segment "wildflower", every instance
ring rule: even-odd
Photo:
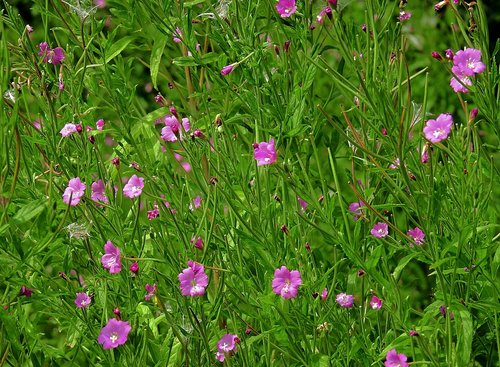
[[[134,174],[128,181],[126,185],[124,186],[123,190],[123,194],[131,199],[132,199],[141,195],[142,194],[142,190],[144,187],[144,178],[138,176]]]
[[[180,128],[181,126],[176,116],[170,115],[164,116],[165,127],[162,128],[161,133],[161,138],[166,141],[172,142],[176,142],[178,140],[178,136],[182,141],[182,132]],[[183,128],[186,132],[190,130],[190,126],[189,119],[183,117],[182,122]]]
[[[439,52],[435,51],[434,50],[431,54],[431,55],[434,59],[441,60],[442,58],[442,57]]]
[[[316,22],[323,25],[324,17],[327,16],[331,19],[332,15],[332,9],[328,6],[327,6],[323,8],[317,16],[316,18]]]
[[[462,75],[467,76],[472,76],[476,74],[481,73],[485,70],[486,66],[481,60],[481,51],[477,49],[469,48],[465,48],[464,50],[460,50],[454,55],[453,60],[454,66],[452,69],[453,73]]]
[[[94,5],[99,8],[105,8],[106,6],[106,1],[104,0],[94,0]]]
[[[230,353],[234,351],[235,351],[236,345],[239,341],[239,339],[237,335],[233,334],[226,334],[218,341],[217,346],[217,348],[216,359],[222,362],[226,359],[225,358],[226,354]]]
[[[407,360],[407,356],[403,354],[397,354],[397,353],[396,349],[393,349],[388,352],[386,356],[386,360],[384,364],[385,367],[407,367],[410,365],[405,361]]]
[[[192,204],[189,205],[189,209],[192,211],[199,208],[201,205],[202,199],[200,195],[198,195],[192,200]]]
[[[426,139],[433,143],[439,142],[447,138],[451,130],[452,125],[453,121],[451,114],[447,113],[443,114],[440,114],[436,120],[428,120],[425,127],[424,127],[423,131],[425,135]]]
[[[137,261],[133,263],[132,263],[129,268],[132,273],[137,274],[139,270],[139,265]]]
[[[183,296],[188,296],[192,297],[201,296],[205,293],[205,289],[208,285],[208,277],[204,270],[204,266],[192,261],[188,261],[188,268],[184,269],[178,276],[180,284],[180,289]]]
[[[82,183],[79,177],[70,179],[68,186],[65,190],[63,194],[63,202],[71,206],[76,206],[80,201],[84,194],[86,187],[85,183]]]
[[[61,91],[63,91],[65,86],[63,78],[63,74],[61,73],[60,72],[58,79],[58,89]]]
[[[117,167],[120,165],[120,158],[118,157],[114,157],[111,162],[112,162],[113,165]]]
[[[127,341],[129,332],[131,331],[131,326],[127,321],[123,321],[114,319],[110,319],[105,327],[103,327],[99,336],[98,335],[98,340],[99,344],[102,344],[104,349],[110,349],[115,348],[123,344]]]
[[[357,202],[354,202],[349,205],[348,209],[351,213],[355,214],[353,217],[354,220],[358,220],[359,218],[363,213],[361,209],[364,205],[365,204],[361,201]]]
[[[159,105],[163,105],[165,102],[165,100],[163,96],[159,93],[154,97],[156,103],[161,104]]]
[[[308,205],[308,203],[300,197],[297,197],[298,202],[303,212],[304,211],[307,209]]]
[[[26,296],[24,297],[30,298],[33,292],[33,290],[29,288],[24,285],[21,288],[19,295],[22,296]]]
[[[401,159],[397,158],[390,164],[389,168],[392,169],[397,169],[400,165],[400,160]]]
[[[39,130],[43,129],[44,125],[44,123],[42,119],[37,119],[33,122],[33,126],[38,130]]]
[[[119,308],[118,307],[114,307],[113,312],[119,320],[121,317],[121,312]]]
[[[470,112],[469,119],[471,121],[473,121],[476,117],[478,114],[478,110],[477,108],[473,108]]]
[[[112,242],[108,240],[104,246],[105,254],[101,258],[102,266],[110,272],[110,274],[115,274],[120,272],[122,266],[120,256],[120,251]]]
[[[388,226],[386,223],[382,222],[378,222],[378,223],[374,225],[370,232],[372,235],[378,238],[382,238],[388,235]]]
[[[60,134],[64,137],[67,137],[73,134],[78,132],[77,129],[76,125],[72,123],[67,123],[69,124],[65,124],[65,126],[60,130]]]
[[[222,76],[225,76],[231,73],[237,65],[238,64],[234,63],[223,67],[220,72]]]
[[[99,119],[98,121],[97,119],[96,126],[97,130],[103,130],[103,129],[105,125],[105,121],[103,119]]]
[[[328,289],[326,288],[324,288],[321,294],[321,298],[324,302],[325,301],[328,295]]]
[[[302,284],[301,275],[298,270],[294,270],[290,271],[284,265],[280,268],[275,270],[274,274],[274,278],[272,281],[272,286],[274,294],[281,295],[284,299],[294,298],[297,296],[298,288]]]
[[[372,296],[371,300],[370,301],[370,305],[372,309],[377,310],[381,308],[383,304],[383,301],[379,298],[376,296]]]
[[[31,25],[27,24],[25,28],[28,33],[31,34],[33,31],[33,27]]]
[[[91,302],[91,298],[89,297],[87,293],[81,292],[76,294],[76,297],[74,302],[77,307],[80,308],[84,308],[89,306]]]
[[[282,18],[290,17],[293,13],[295,13],[297,9],[295,0],[279,0],[277,4],[276,5],[277,12],[279,13]]]
[[[407,235],[412,238],[416,245],[419,245],[423,244],[425,235],[423,231],[420,228],[416,227],[413,229],[408,230]]]
[[[342,307],[349,308],[353,307],[354,300],[354,296],[349,294],[349,295],[345,293],[341,293],[336,296],[336,302]]]
[[[151,284],[146,284],[145,288],[147,292],[147,293],[144,297],[144,299],[148,301],[155,295],[157,288],[156,284],[150,285]]]
[[[47,42],[43,42],[39,44],[40,51],[39,52],[39,56],[42,57],[43,55],[43,62],[46,63],[50,63],[56,65],[60,64],[64,59],[65,57],[63,49],[59,47],[52,49],[48,46]]]
[[[91,198],[92,200],[97,202],[102,201],[100,202],[108,203],[109,201],[105,193],[105,189],[104,184],[102,179],[100,179],[96,182],[93,182],[91,186],[92,193],[91,194]]]
[[[419,333],[418,332],[414,330],[410,330],[408,334],[409,334],[410,337],[419,336]]]
[[[204,243],[201,237],[202,236],[198,236],[197,240],[196,237],[192,237],[191,242],[197,249],[202,250],[203,250],[204,246]]]
[[[159,209],[157,204],[155,202],[153,210],[151,210],[147,211],[147,216],[148,220],[151,220],[156,218],[159,217]]]
[[[269,143],[265,142],[261,142],[253,145],[254,151],[254,157],[257,161],[257,166],[273,164],[276,161],[277,157],[275,149],[275,141],[271,137]]]
[[[401,22],[403,22],[409,20],[411,18],[412,14],[411,12],[407,12],[403,10],[401,10],[397,19]]]
[[[327,1],[331,6],[336,7],[337,5],[337,0],[327,0]]]
[[[181,38],[182,36],[182,32],[180,28],[178,27],[176,27],[176,29],[174,33],[173,34],[173,41],[176,43],[180,43],[182,42]]]

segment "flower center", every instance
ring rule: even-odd
[[[434,129],[433,136],[435,138],[437,138],[445,134],[444,130],[439,128],[435,130]]]
[[[111,342],[114,344],[118,338],[118,334],[116,332],[112,332],[114,333],[111,333],[110,338]]]

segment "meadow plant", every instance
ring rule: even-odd
[[[0,21],[0,300],[0,365],[19,366],[402,366],[498,366],[500,353],[499,140],[500,103],[498,57],[500,46],[487,24],[500,14],[485,1],[292,0],[266,1],[208,0],[175,1],[3,0]]]

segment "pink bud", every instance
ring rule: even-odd
[[[470,111],[470,113],[469,120],[471,121],[475,119],[478,113],[478,109],[476,108],[475,108]]]
[[[130,265],[130,271],[134,273],[134,274],[138,274],[137,273],[139,269],[139,265],[138,262],[135,262]]]
[[[233,70],[236,64],[229,64],[231,65],[224,66],[220,72],[222,76],[225,76],[231,73]]]
[[[442,58],[442,57],[439,52],[435,51],[434,50],[431,54],[434,59],[441,60]]]

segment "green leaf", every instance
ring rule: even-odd
[[[457,343],[456,347],[457,355],[457,364],[461,366],[465,366],[469,365],[472,348],[472,338],[474,334],[472,318],[468,310],[464,306],[456,304],[454,308],[457,307],[459,308],[457,315],[461,321],[455,324],[457,328]]]
[[[165,115],[170,113],[170,111],[169,107],[162,107],[146,115],[142,120],[144,123],[148,123],[148,124],[153,122],[159,118]]]
[[[151,78],[154,88],[157,89],[157,77],[163,53],[165,47],[167,42],[167,38],[160,33],[155,37],[155,39],[151,55],[150,64],[150,68]]]
[[[105,59],[105,63],[108,63],[114,58],[122,52],[135,37],[131,36],[127,36],[119,40],[111,46],[107,53],[107,55]]]
[[[37,216],[45,209],[47,201],[44,198],[39,200],[33,201],[26,205],[21,208],[15,215],[12,219],[11,223],[16,225],[24,223],[29,221],[33,218]]]

